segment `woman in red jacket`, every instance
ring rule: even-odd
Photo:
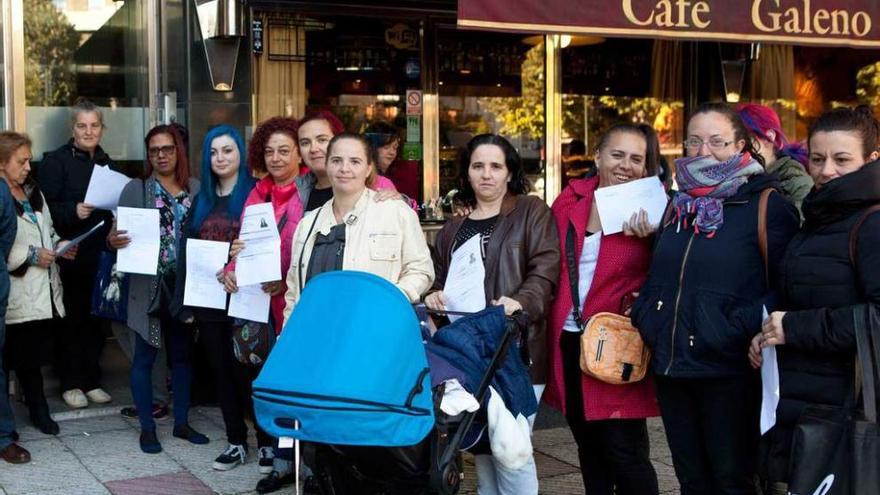
[[[576,441],[586,495],[654,495],[658,493],[657,477],[649,458],[649,442],[645,418],[659,415],[651,377],[632,384],[612,385],[583,374],[579,366],[581,327],[577,320],[585,322],[597,312],[621,313],[621,300],[638,290],[646,278],[650,261],[652,228],[643,210],[625,224],[623,233],[603,235],[594,197],[596,189],[656,175],[659,169],[659,145],[654,131],[647,125],[620,124],[609,129],[600,141],[596,157],[598,174],[591,178],[571,180],[552,206],[559,236],[562,255],[559,288],[548,322],[548,342],[549,364],[545,402],[564,413]],[[576,317],[570,273],[578,274],[575,284],[581,318]],[[569,269],[569,259],[576,260],[573,269]]]

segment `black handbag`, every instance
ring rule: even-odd
[[[789,490],[791,495],[876,495],[880,489],[880,430],[877,423],[877,409],[876,386],[880,373],[880,335],[870,335],[868,328],[878,328],[876,311],[871,305],[866,305],[853,313],[857,345],[858,367],[861,373],[861,393],[863,401],[863,409],[857,408],[859,387],[856,380],[844,406],[807,406],[795,426],[792,443]]]

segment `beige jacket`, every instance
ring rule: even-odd
[[[391,200],[379,202],[374,201],[376,192],[367,189],[354,208],[343,220],[346,225],[343,269],[368,272],[382,277],[393,283],[413,302],[418,301],[422,294],[430,288],[434,278],[434,268],[428,247],[417,216],[405,202]],[[300,276],[306,276],[315,239],[318,232],[326,235],[336,223],[331,199],[320,208],[307,213],[299,223],[294,234],[291,262],[287,277],[286,306],[284,312],[285,324],[300,297]]]
[[[47,269],[29,265],[22,276],[9,275],[11,284],[6,319],[6,324],[16,324],[53,318],[53,304],[59,316],[63,317],[65,312],[62,300],[63,296],[58,264],[54,263]],[[10,274],[27,263],[29,246],[42,247],[52,250],[60,239],[55,232],[47,203],[44,198],[42,211],[35,211],[39,223],[34,224],[28,215],[17,215],[17,233],[7,261]],[[79,290],[91,290],[85,288]]]

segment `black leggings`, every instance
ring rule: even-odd
[[[198,322],[199,332],[199,342],[204,348],[215,383],[229,443],[243,445],[247,444],[247,426],[244,418],[254,418],[251,385],[259,372],[259,368],[245,366],[236,359],[233,351],[232,334],[232,326],[230,321],[200,321]],[[255,423],[258,447],[271,447],[274,443],[273,439]]]
[[[566,395],[566,418],[578,447],[578,454],[586,495],[657,495],[659,491],[657,476],[650,459],[650,445],[645,419],[628,419],[587,421],[584,416],[581,382],[582,372],[579,367],[580,333],[562,331],[561,344]]]

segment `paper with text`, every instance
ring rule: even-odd
[[[280,238],[278,231],[273,208],[271,203],[261,203],[246,207],[243,215],[239,237],[244,243],[246,247],[237,255],[235,272],[238,286],[247,286],[264,282],[277,281],[282,279],[281,269]]]
[[[654,225],[658,225],[662,219],[668,200],[665,190],[657,177],[649,177],[617,185],[600,188],[595,190],[595,197],[603,234],[609,236],[623,231],[623,223],[629,221],[633,214],[643,209],[647,212],[649,222]]]
[[[119,207],[117,211],[117,230],[124,230],[131,241],[129,245],[117,251],[117,271],[121,272],[151,275],[157,275],[158,262],[160,247],[160,215],[158,209]]]
[[[189,239],[186,244],[186,279],[184,291],[184,305],[189,306],[219,309],[226,309],[227,294],[222,283],[219,282],[216,275],[218,271],[222,270],[228,260],[229,243],[223,242],[194,239]]]

